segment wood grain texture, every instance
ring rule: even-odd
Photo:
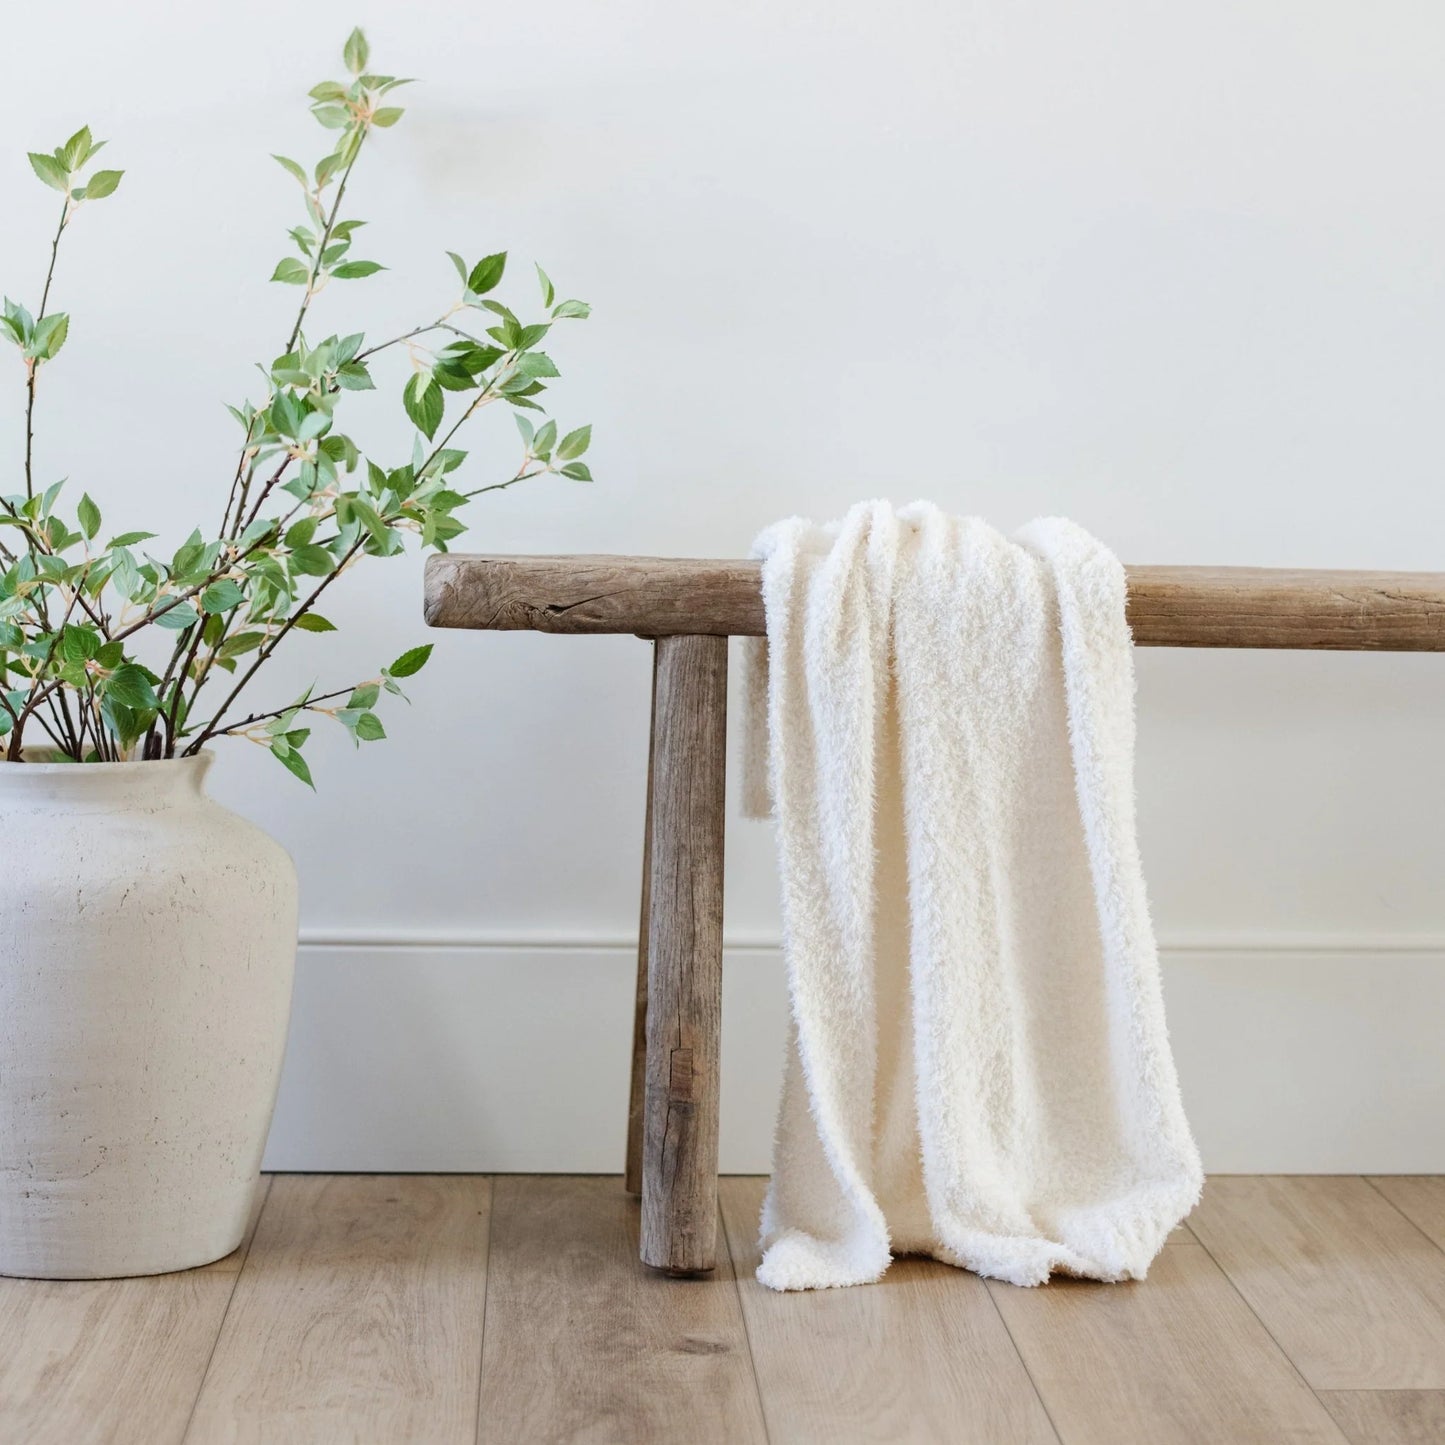
[[[830,1442],[947,1442],[951,1445],[1046,1445],[1057,1437],[981,1278],[928,1259],[898,1259],[879,1285],[804,1293],[777,1294],[756,1283],[758,1215],[766,1180],[727,1177],[719,1184],[723,1213],[769,1437],[795,1445]]]
[[[187,1439],[202,1445],[385,1441],[393,1445],[470,1445],[474,1438],[486,1275],[490,1182],[477,1176],[285,1176],[276,1177],[205,1378]]]
[[[1189,1225],[1312,1386],[1321,1390],[1445,1388],[1445,1253],[1360,1177],[1222,1177],[1212,1177]]]
[[[206,1267],[168,1275],[95,1281],[51,1281],[0,1279],[0,1440],[38,1445],[173,1445],[183,1438],[269,1185],[269,1178],[260,1182],[247,1236],[235,1253]]]
[[[1369,1176],[1369,1182],[1438,1246],[1445,1251],[1445,1176]]]
[[[658,639],[653,734],[648,945],[647,1045],[640,1253],[646,1264],[678,1274],[712,1269],[716,1254],[718,1126],[720,1053],[725,769],[726,762],[727,638],[719,636],[669,636]]]
[[[628,1116],[624,1182],[628,1193],[640,1196],[642,1189],[642,1167],[644,1143],[647,1040],[646,1035],[648,992],[648,939],[651,904],[651,852],[653,787],[652,774],[655,758],[657,687],[657,645],[652,640],[653,658],[651,703],[649,714],[649,739],[641,878],[641,892]]]
[[[1137,1441],[1158,1445],[1274,1445],[1281,1441],[1341,1443],[1341,1431],[1204,1248],[1166,1246],[1152,1265],[1147,1281],[1111,1285],[1061,1279],[1031,1290],[991,1281],[987,1286],[1065,1445],[1109,1445]]]
[[[639,1267],[634,1254],[637,1208],[616,1178],[510,1177],[496,1180],[491,1270],[486,1311],[479,1440],[504,1445],[516,1442],[687,1442],[691,1445],[753,1445],[765,1438],[732,1269],[724,1252],[713,1275],[699,1280],[669,1280]]]
[[[1438,1445],[1445,1440],[1445,1392],[1437,1391],[1337,1391],[1320,1392],[1320,1398],[1352,1445]]]
[[[450,553],[430,557],[426,566],[425,611],[429,624],[440,627],[568,633],[601,633],[761,635],[765,631],[757,561],[611,556],[485,556]],[[1128,566],[1128,620],[1138,646],[1431,651],[1445,650],[1445,574],[1212,567]]]

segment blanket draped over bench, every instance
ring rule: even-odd
[[[1007,539],[979,520],[870,501],[827,528],[792,518],[759,537],[768,640],[750,641],[744,807],[777,818],[792,1026],[770,1188],[763,1211],[761,1281],[780,1290],[877,1281],[894,1253],[921,1253],[1019,1285],[1041,1284],[1054,1270],[1108,1281],[1142,1277],[1170,1231],[1195,1203],[1203,1180],[1168,1045],[1155,945],[1136,840],[1133,785],[1134,681],[1123,568],[1107,549],[1070,521],[1043,518]]]

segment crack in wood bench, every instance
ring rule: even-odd
[[[625,1186],[641,1196],[641,1258],[649,1267],[684,1276],[714,1269],[716,1249],[727,657],[728,637],[766,633],[758,561],[599,556],[497,556],[444,554],[431,556],[426,566],[425,613],[429,625],[447,628],[639,635],[655,646],[635,1020]],[[1127,615],[1136,646],[1412,651],[1445,651],[1445,574],[1137,566],[1128,568]]]

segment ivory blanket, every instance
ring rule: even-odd
[[[1103,1280],[1141,1279],[1170,1231],[1196,1202],[1203,1180],[1168,1045],[1156,950],[1137,845],[1133,785],[1134,683],[1123,568],[1104,546],[1066,519],[1038,519],[1009,540],[980,520],[869,501],[828,527],[790,518],[759,536],[768,638],[749,643],[745,808],[776,815],[792,1025],[758,1278],[777,1290],[876,1282],[895,1253],[921,1253],[1017,1285],[1038,1285],[1056,1271]]]

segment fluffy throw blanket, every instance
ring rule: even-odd
[[[1169,1232],[1195,1203],[1203,1180],[1168,1046],[1156,951],[1137,846],[1133,789],[1134,685],[1123,568],[1107,549],[1070,521],[1043,518],[1008,539],[979,520],[870,501],[828,527],[792,518],[759,537],[768,637],[751,644],[744,806],[777,819],[792,1027],[770,1187],[763,1213],[761,1282],[780,1290],[876,1282],[895,1253],[921,1253],[1018,1285],[1038,1285],[1056,1271],[1103,1280],[1141,1279]]]

